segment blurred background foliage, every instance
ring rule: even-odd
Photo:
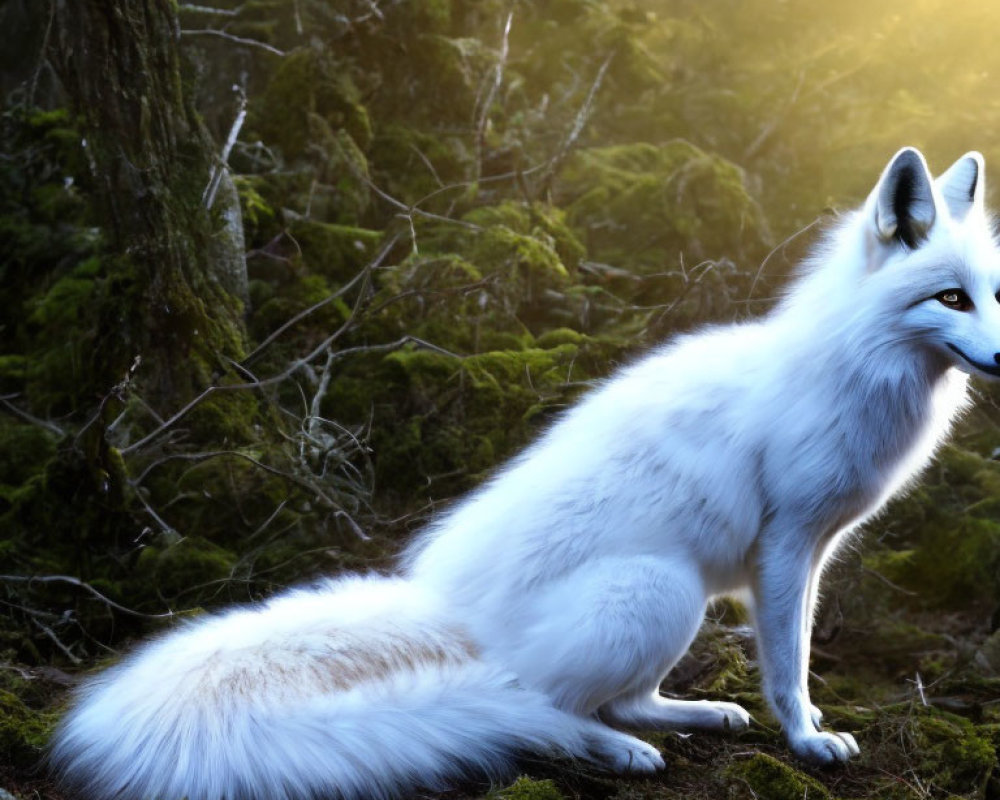
[[[408,535],[451,498],[475,486],[598,379],[671,333],[764,313],[822,227],[864,198],[891,154],[904,144],[919,146],[936,172],[973,147],[991,164],[1000,163],[997,31],[1000,5],[926,0],[818,4],[795,0],[230,0],[177,5],[183,88],[219,148],[238,133],[227,159],[242,215],[247,280],[237,354],[200,365],[186,395],[149,390],[152,365],[131,328],[145,301],[117,252],[100,199],[102,176],[87,145],[87,124],[49,63],[55,16],[49,3],[2,0],[0,15],[0,477],[0,784],[22,796],[56,796],[33,766],[74,675],[178,617],[230,602],[257,600],[286,585],[343,569],[385,569]],[[721,605],[665,688],[690,695],[730,694],[748,705],[761,723],[739,740],[654,735],[672,766],[654,781],[617,781],[571,768],[530,765],[531,777],[492,792],[493,797],[1000,797],[1000,445],[998,391],[980,384],[977,407],[916,489],[890,506],[831,572],[814,645],[815,697],[835,723],[859,733],[861,762],[837,773],[812,773],[789,759],[759,697],[752,643],[738,605]]]

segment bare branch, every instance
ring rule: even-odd
[[[32,616],[31,621],[55,644],[74,665],[80,665],[83,661],[70,651],[69,647],[62,642],[50,627],[39,621],[37,617]]]
[[[489,120],[489,114],[495,98],[502,84],[504,71],[509,51],[509,35],[512,23],[513,12],[510,12],[507,17],[503,32],[500,50],[495,68],[494,79],[482,104],[476,130],[474,167],[475,167],[477,179],[482,171],[482,157],[485,146],[485,135]]]
[[[237,16],[243,10],[243,4],[233,9],[225,9],[208,6],[204,6],[187,3],[183,3],[178,6],[179,12],[197,13],[209,15],[213,15],[233,17]]]
[[[331,371],[334,361],[334,351],[330,348],[327,352],[327,359],[322,371],[320,380],[312,400],[309,411],[309,419],[306,431],[310,437],[314,437],[321,421],[320,413],[322,400],[328,389],[331,376]]]
[[[64,431],[52,422],[38,418],[10,403],[8,400],[18,395],[9,395],[5,396],[0,396],[0,403],[12,413],[35,425],[43,428],[59,436],[64,436]]]
[[[567,135],[556,152],[550,160],[540,182],[543,187],[551,180],[571,151],[584,128],[591,114],[594,101],[602,83],[606,72],[616,54],[612,53],[605,60],[600,67],[582,106],[579,110]]]
[[[355,175],[380,197],[408,215],[414,214],[426,218],[457,225],[472,230],[480,231],[483,227],[467,221],[455,219],[425,211],[418,208],[416,204],[408,205],[388,194],[372,182],[370,178],[359,171],[355,170]]]
[[[342,296],[356,285],[370,270],[380,267],[399,239],[399,233],[392,236],[371,262],[346,284],[331,295],[300,312],[284,323],[267,337],[242,361],[241,366],[245,366],[253,360],[282,334],[295,324],[311,314]]]
[[[233,35],[221,30],[213,29],[185,29],[180,31],[181,35],[191,36],[198,35],[216,36],[239,44],[259,48],[271,53],[282,57],[286,55],[285,52],[263,42]]]
[[[758,283],[768,263],[774,256],[777,253],[801,235],[809,231],[823,221],[824,217],[822,216],[816,218],[803,227],[794,232],[787,237],[773,248],[762,261],[755,273],[747,294],[747,301],[751,299]]]
[[[211,209],[226,170],[229,156],[238,136],[247,115],[247,98],[245,92],[238,86],[233,87],[239,94],[239,107],[237,115],[232,125],[218,160],[212,167],[209,180],[202,196],[202,203],[206,209]]]
[[[176,612],[167,612],[159,614],[150,614],[133,610],[121,605],[107,597],[89,584],[74,577],[61,575],[37,576],[26,576],[0,575],[0,582],[9,583],[66,583],[83,589],[112,608],[126,614],[140,618],[149,619],[162,619],[176,616]]]
[[[38,83],[42,70],[46,63],[46,54],[49,49],[53,24],[55,16],[55,4],[54,0],[50,0],[49,7],[49,16],[42,42],[39,52],[37,65],[33,72],[24,100],[25,107],[30,109],[34,104],[34,99]]]

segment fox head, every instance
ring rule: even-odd
[[[901,338],[921,344],[969,374],[1000,376],[1000,257],[984,205],[984,159],[977,151],[965,154],[937,179],[933,179],[922,155],[914,148],[903,148],[890,161],[861,211],[865,240],[867,275],[863,281],[866,290],[877,291],[892,307],[893,325]]]

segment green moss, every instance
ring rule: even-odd
[[[380,232],[357,227],[326,223],[305,219],[292,221],[287,230],[300,249],[302,260],[309,272],[325,276],[336,283],[343,283],[353,278],[370,259],[381,236]]]
[[[491,791],[487,796],[488,800],[565,800],[565,797],[553,781],[548,779],[540,780],[530,778],[526,776],[522,776],[505,788]]]
[[[679,252],[691,266],[702,260],[726,257],[739,261],[762,253],[769,238],[761,211],[747,190],[741,169],[721,157],[707,153],[684,141],[659,145],[641,143],[581,150],[570,159],[557,182],[557,204],[568,208],[568,220],[584,242],[591,258],[643,274],[676,269]]]
[[[578,351],[574,345],[566,344],[546,350],[534,348],[483,353],[462,358],[422,349],[406,349],[387,355],[380,363],[375,380],[378,390],[369,396],[378,423],[373,430],[377,482],[386,496],[396,493],[425,492],[429,485],[451,492],[474,485],[495,462],[523,444],[553,411],[565,405],[571,390],[565,386],[575,375]]]
[[[278,213],[265,198],[261,192],[267,184],[267,179],[263,176],[234,175],[233,179],[239,199],[246,242],[251,244],[264,245],[278,227]]]
[[[556,347],[566,344],[579,345],[584,341],[585,337],[577,331],[564,327],[560,327],[543,332],[536,340],[538,347],[545,349]]]
[[[367,110],[361,102],[361,96],[351,77],[350,71],[327,52],[308,47],[298,49],[285,56],[259,101],[252,106],[252,125],[263,137],[266,142],[281,149],[286,159],[292,160],[304,156],[309,143],[309,115],[315,114],[333,129],[343,129],[360,148],[367,148],[371,140],[371,124]]]
[[[710,671],[700,680],[701,687],[708,697],[735,696],[749,690],[756,692],[758,688],[756,680],[751,678],[751,666],[740,642],[725,625],[707,621],[703,625],[691,652],[701,661],[710,665]]]
[[[1000,465],[970,452],[951,446],[942,449],[937,463],[927,476],[919,490],[892,505],[890,514],[879,521],[875,531],[888,527],[888,533],[878,533],[878,537],[894,545],[891,549],[876,549],[867,559],[870,566],[894,582],[914,592],[910,602],[917,605],[961,609],[977,606],[991,608],[1000,590],[1000,525],[996,500],[1000,491]]]
[[[415,31],[430,33],[444,33],[449,29],[451,22],[451,12],[452,0],[423,0],[418,3],[404,3],[391,5],[385,13],[386,23],[389,31],[398,36],[412,36]]]
[[[223,580],[230,576],[236,559],[233,553],[200,537],[189,535],[164,546],[148,546],[142,549],[136,565],[135,577],[156,587],[161,596],[174,597],[214,582]]]
[[[440,126],[444,122],[458,122],[467,125],[470,113],[475,106],[482,76],[495,65],[495,56],[480,39],[472,37],[451,37],[435,33],[418,33],[409,38],[409,58],[396,64],[385,76],[394,82],[395,92],[387,93],[382,102],[390,102],[398,109],[405,102],[403,118]],[[413,94],[419,94],[422,102],[412,103]]]
[[[0,418],[0,484],[18,485],[40,470],[48,460],[55,455],[57,437],[51,432],[37,425],[17,423],[5,418]]]
[[[725,771],[735,797],[769,798],[767,800],[801,800],[806,797],[812,800],[820,800],[831,797],[826,788],[813,778],[801,772],[765,753],[757,753],[748,758],[735,761]],[[751,794],[745,793],[748,788]]]
[[[251,304],[254,310],[248,322],[248,327],[252,336],[260,341],[300,312],[328,298],[334,291],[327,280],[319,275],[304,275],[292,273],[283,281],[252,280],[250,287]],[[283,369],[288,364],[288,359],[304,347],[303,339],[311,329],[334,330],[350,315],[350,308],[341,297],[310,314],[303,325],[295,327],[282,337],[280,341],[269,349],[267,363],[273,364],[273,370]]]
[[[957,794],[965,794],[982,791],[993,770],[997,767],[997,750],[991,738],[992,729],[985,729],[982,734],[969,720],[931,708],[926,707],[916,710],[904,729],[920,759],[918,772],[943,790]]]
[[[257,399],[249,390],[224,390],[215,392],[197,404],[187,415],[182,424],[199,440],[216,442],[221,445],[236,446],[254,438],[253,424],[257,411]]]
[[[471,163],[471,153],[461,137],[442,132],[429,132],[395,123],[377,127],[369,154],[375,179],[380,186],[391,195],[404,202],[416,202],[441,189],[443,185],[455,184],[465,179]],[[460,189],[442,193],[437,203],[421,203],[422,210],[446,212]]]
[[[356,225],[368,211],[371,199],[371,191],[368,185],[369,165],[364,153],[347,131],[333,128],[326,119],[316,114],[309,114],[308,119],[311,152],[316,168],[316,181],[311,186],[306,202],[306,211],[310,216]]]
[[[538,203],[529,204],[507,201],[498,205],[478,208],[466,214],[463,219],[485,227],[503,226],[518,233],[543,241],[556,252],[560,260],[570,272],[574,271],[586,252],[583,244],[567,224],[565,211],[557,207]]]
[[[25,767],[31,767],[36,765],[55,724],[55,714],[38,712],[27,707],[18,696],[5,690],[0,690],[0,762]]]

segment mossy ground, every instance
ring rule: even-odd
[[[196,301],[245,308],[247,342],[212,341],[191,360],[192,385],[215,388],[198,402],[153,393],[145,376],[156,366],[112,356],[140,296],[128,255],[112,251],[80,125],[44,71],[30,102],[31,73],[16,75],[0,121],[0,569],[0,585],[0,785],[23,797],[57,795],[35,765],[76,673],[170,623],[155,617],[259,599],[315,575],[387,567],[404,540],[436,509],[473,488],[599,379],[662,337],[709,322],[741,320],[767,307],[810,235],[772,247],[834,205],[860,201],[890,153],[906,142],[921,145],[935,164],[990,143],[966,140],[968,129],[994,130],[1000,113],[987,99],[996,10],[951,8],[947,20],[984,63],[971,73],[912,4],[839,3],[813,22],[787,4],[756,2],[690,9],[684,3],[589,0],[443,0],[372,4],[364,0],[254,0],[228,8],[223,31],[277,47],[283,57],[221,37],[183,36],[187,86],[219,143],[233,122],[232,85],[243,83],[250,115],[230,158],[247,247],[247,296],[211,284]],[[756,723],[740,737],[643,733],[664,751],[669,768],[653,778],[618,779],[575,764],[522,763],[523,776],[506,786],[471,786],[443,796],[519,800],[566,798],[1000,798],[1000,467],[997,392],[981,388],[981,403],[918,486],[879,517],[829,574],[813,652],[814,695],[831,725],[857,734],[863,756],[842,770],[816,771],[792,759],[762,701],[753,646],[738,604],[717,605],[698,640],[663,687],[682,697],[734,699],[750,709]],[[14,28],[40,47],[47,19],[24,4],[9,4]],[[182,29],[213,25],[194,4],[183,4]],[[962,113],[927,113],[945,101]]]

